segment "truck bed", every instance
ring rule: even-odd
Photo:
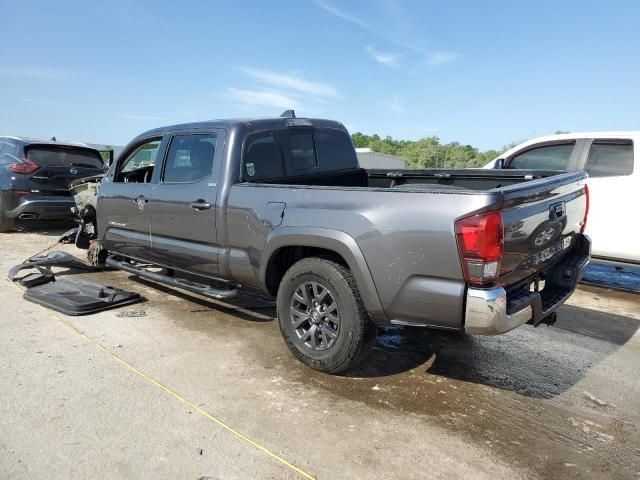
[[[436,169],[408,170],[366,169],[358,168],[310,175],[290,176],[265,182],[252,182],[274,184],[293,185],[348,187],[393,188],[400,189],[467,190],[485,191],[530,181],[546,178],[564,173],[559,171],[523,170],[503,170],[499,171],[480,169]]]

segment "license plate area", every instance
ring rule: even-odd
[[[551,246],[539,252],[533,254],[522,263],[522,267],[528,269],[534,268],[561,254],[570,248],[572,243],[572,236],[567,236]]]

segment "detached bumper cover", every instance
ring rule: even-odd
[[[581,278],[589,262],[591,242],[589,237],[580,235],[575,248],[561,261],[545,272],[545,289],[541,292],[531,292],[524,288],[512,289],[508,291],[499,286],[487,289],[473,288],[468,288],[466,296],[465,325],[465,332],[469,334],[484,335],[496,335],[504,333],[526,323],[537,325],[554,312],[572,294]]]
[[[12,210],[8,211],[6,215],[11,218],[40,219],[61,219],[72,218],[71,207],[76,206],[73,197],[59,196],[27,195],[21,197],[19,205]]]

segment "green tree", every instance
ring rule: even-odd
[[[425,169],[430,168],[460,168],[481,167],[498,156],[503,152],[496,150],[490,150],[482,152],[470,145],[463,145],[457,142],[442,144],[437,136],[426,137],[415,141],[407,140],[396,140],[389,136],[382,138],[378,135],[367,135],[357,132],[352,135],[353,143],[358,148],[369,148],[377,152],[395,155],[405,158],[407,168]]]

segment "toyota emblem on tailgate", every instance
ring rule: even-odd
[[[75,175],[79,172],[78,171],[76,168],[72,168],[69,170],[70,174]]]

